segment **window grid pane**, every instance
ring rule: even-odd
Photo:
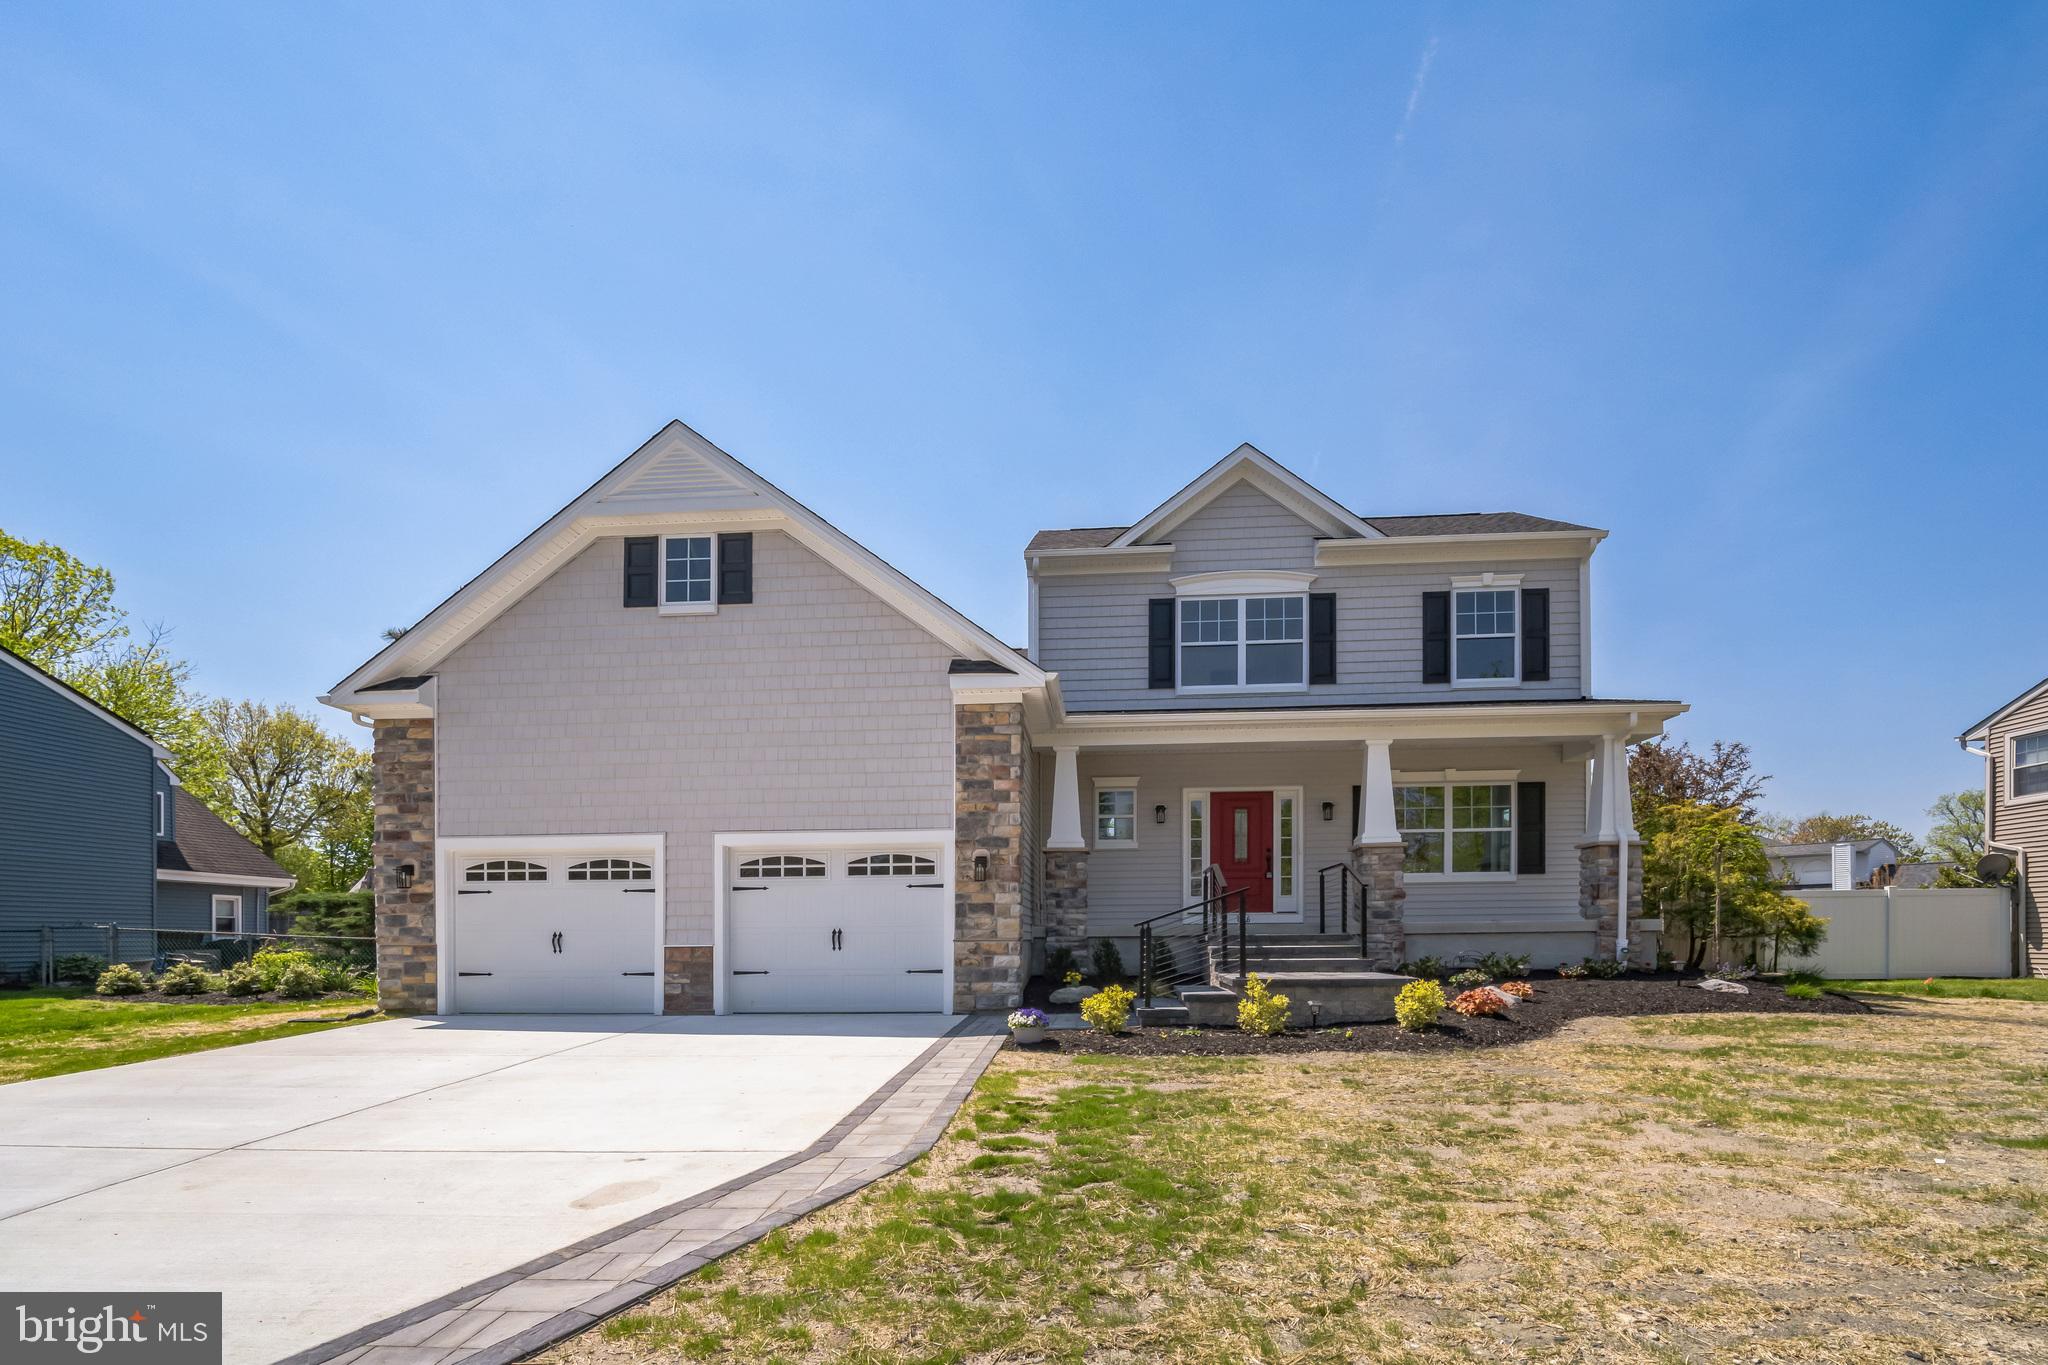
[[[1188,803],[1188,844],[1189,852],[1188,885],[1190,901],[1199,901],[1204,895],[1203,875],[1204,867],[1204,802],[1202,798],[1191,798]]]
[[[1294,882],[1295,804],[1291,797],[1281,799],[1279,807],[1279,893],[1283,898],[1293,895]]]
[[[666,540],[665,600],[671,603],[708,603],[711,599],[711,537],[674,537]]]

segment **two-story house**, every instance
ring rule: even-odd
[[[106,955],[109,925],[128,931],[115,940],[122,956],[148,962],[168,948],[194,948],[212,937],[265,931],[270,896],[295,884],[291,876],[175,782],[165,749],[155,739],[23,658],[0,648],[0,974],[31,979],[47,971],[55,956],[74,953]]]
[[[1647,952],[1626,778],[1626,745],[1659,732],[1682,703],[1592,697],[1588,562],[1605,532],[1518,514],[1364,518],[1246,445],[1130,526],[1040,533],[1026,550],[1031,644],[1007,646],[687,427],[674,422],[322,698],[374,729],[380,986],[388,1007],[446,1011],[961,1010],[1011,1007],[1047,950],[1116,939],[1225,890],[1257,933],[1321,930],[1330,880],[1364,888],[1370,958],[1385,967],[1427,953],[1525,950],[1541,962]]]
[[[1964,749],[1984,759],[1985,849],[2013,858],[2017,872],[2018,918],[2017,959],[2032,976],[2048,976],[2048,901],[2040,887],[2043,869],[2048,867],[2048,680],[2042,680],[1967,729],[1959,738]]]

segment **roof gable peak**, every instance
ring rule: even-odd
[[[1112,549],[1161,542],[1172,530],[1224,492],[1240,484],[1249,484],[1289,509],[1324,535],[1343,538],[1382,539],[1385,534],[1248,442],[1243,443],[1109,543]]]

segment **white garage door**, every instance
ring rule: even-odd
[[[751,850],[732,853],[728,888],[727,1009],[736,1012],[821,1012],[946,1011],[944,966],[951,949],[951,900],[938,868],[939,849],[889,847],[843,850]]]
[[[454,890],[454,1010],[467,1013],[655,1013],[662,1009],[658,925],[662,901],[646,856],[535,855],[470,859],[459,863]]]

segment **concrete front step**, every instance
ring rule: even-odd
[[[1149,1007],[1141,1005],[1135,1008],[1134,1016],[1138,1025],[1150,1027],[1185,1027],[1191,1024],[1191,1014],[1185,1003],[1159,1001]]]
[[[1343,975],[1369,973],[1375,970],[1370,961],[1361,957],[1270,955],[1259,955],[1247,953],[1246,969],[1263,977],[1279,973],[1304,973],[1328,975]],[[1235,953],[1211,958],[1211,979],[1223,974],[1236,975],[1237,961]]]
[[[1273,993],[1288,997],[1291,1023],[1297,1026],[1380,1022],[1394,1018],[1394,997],[1415,978],[1398,974],[1370,971],[1333,973],[1312,971],[1259,974]],[[1216,976],[1212,985],[1183,987],[1179,993],[1193,1024],[1201,1026],[1235,1026],[1239,983],[1234,974]]]

